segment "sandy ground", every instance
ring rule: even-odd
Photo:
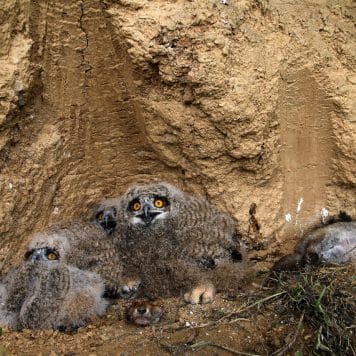
[[[20,260],[31,234],[59,221],[81,218],[87,214],[92,203],[122,193],[132,183],[166,180],[188,192],[201,195],[236,217],[245,231],[249,230],[249,208],[255,202],[261,235],[256,242],[267,244],[270,252],[289,253],[304,230],[319,221],[322,209],[336,215],[341,209],[356,217],[355,184],[355,51],[354,29],[356,4],[349,0],[288,2],[277,0],[230,0],[224,5],[220,0],[178,1],[146,0],[101,0],[49,1],[3,0],[0,12],[0,162],[0,271],[10,268]]]
[[[21,332],[13,332],[4,328],[0,341],[0,355],[65,355],[69,356],[80,355],[194,355],[296,355],[297,351],[307,355],[315,351],[317,334],[321,324],[313,319],[313,313],[309,314],[307,307],[290,307],[291,299],[285,294],[289,287],[292,292],[300,278],[310,278],[313,286],[323,285],[336,287],[338,294],[333,294],[338,300],[338,305],[346,305],[350,309],[345,313],[339,310],[335,316],[340,319],[345,318],[346,327],[342,332],[354,348],[334,352],[340,355],[353,355],[355,348],[354,318],[355,314],[355,269],[351,266],[314,270],[305,274],[293,273],[279,277],[282,284],[264,274],[257,276],[242,289],[230,295],[219,295],[211,305],[188,305],[176,298],[164,300],[164,315],[160,323],[147,327],[139,327],[127,323],[125,319],[125,308],[130,302],[121,300],[114,303],[106,316],[79,330],[75,333],[63,333],[56,331],[37,331],[25,330]]]

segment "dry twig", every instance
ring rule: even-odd
[[[272,353],[271,356],[280,356],[285,354],[285,352],[289,350],[295,342],[300,331],[304,317],[304,311],[303,311],[300,318],[295,332],[293,336],[288,343],[281,348]]]

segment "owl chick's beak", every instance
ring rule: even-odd
[[[115,220],[111,214],[105,214],[104,219],[101,223],[101,225],[108,234],[111,234],[115,228],[117,224]]]
[[[153,212],[152,213],[151,208],[149,205],[145,205],[143,208],[143,214],[140,215],[140,216],[146,225],[150,225],[155,217],[161,213],[159,212]]]
[[[33,263],[39,260],[43,257],[43,249],[37,249],[39,250],[34,250],[31,255],[30,258],[30,262]]]

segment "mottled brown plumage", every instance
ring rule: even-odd
[[[133,275],[138,275],[142,278],[144,291],[151,297],[177,295],[183,295],[195,287],[208,286],[210,298],[199,300],[212,301],[214,288],[210,288],[212,279],[215,287],[219,290],[236,287],[243,273],[245,254],[244,247],[241,243],[237,222],[229,215],[219,210],[204,199],[191,196],[166,183],[159,183],[132,187],[121,197],[101,204],[101,209],[107,209],[115,200],[116,220],[116,228],[112,237],[116,241],[126,272]],[[191,303],[197,302],[197,298],[187,299]]]

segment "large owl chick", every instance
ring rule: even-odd
[[[236,287],[244,273],[245,249],[241,242],[238,224],[231,216],[211,204],[205,199],[192,196],[167,183],[156,183],[151,184],[131,186],[122,196],[100,204],[101,209],[94,212],[102,218],[109,214],[108,219],[113,216],[110,211],[115,203],[115,220],[116,226],[112,236],[116,242],[125,266],[126,273],[138,274],[143,280],[143,286],[145,290],[156,291],[160,297],[179,294],[183,295],[187,290],[196,291],[191,295],[198,295],[195,286],[201,291],[200,296],[204,294],[211,296],[201,300],[211,301],[216,287],[219,291]],[[191,302],[197,302],[197,297],[192,298]]]

